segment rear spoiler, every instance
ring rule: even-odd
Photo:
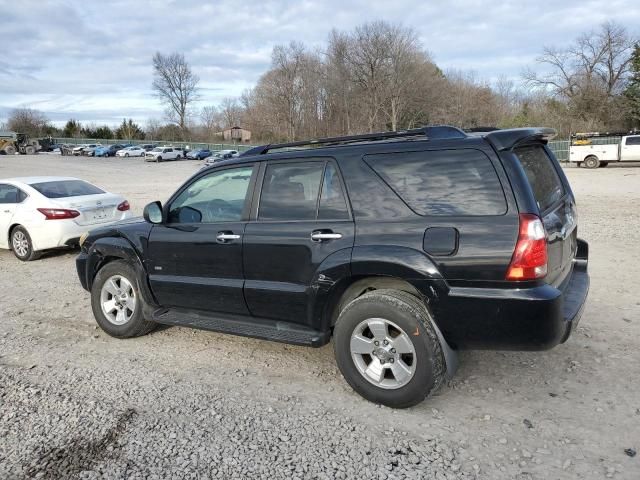
[[[496,150],[501,151],[507,151],[513,149],[519,145],[533,141],[540,141],[546,144],[550,140],[556,136],[556,131],[551,128],[521,128],[498,130],[488,132],[482,135],[485,138],[493,145]]]

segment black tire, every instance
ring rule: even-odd
[[[382,289],[366,293],[349,303],[341,312],[334,329],[334,352],[338,366],[346,380],[353,389],[367,400],[395,408],[406,408],[418,404],[438,389],[445,379],[446,369],[444,354],[436,332],[432,324],[431,316],[423,302],[411,294],[396,290]],[[415,369],[412,377],[405,385],[392,389],[386,389],[373,384],[359,371],[352,356],[350,346],[352,333],[365,319],[381,318],[392,322],[406,332],[415,350]]]
[[[24,261],[31,261],[35,260],[39,258],[41,253],[33,250],[33,244],[29,234],[25,228],[21,226],[16,226],[11,230],[10,237],[10,246],[14,254],[19,260]],[[26,241],[26,251],[24,254],[20,254],[14,247],[14,237],[21,236],[21,240]]]
[[[137,281],[137,277],[134,270],[129,263],[123,260],[117,260],[107,264],[99,270],[95,278],[91,291],[91,303],[94,316],[98,324],[104,332],[113,337],[120,338],[130,338],[144,335],[152,331],[157,325],[156,323],[145,319],[143,315],[144,305],[144,301],[141,295]],[[111,322],[106,316],[102,309],[101,302],[101,298],[102,288],[109,279],[115,275],[123,277],[127,279],[135,292],[136,304],[130,319],[125,323],[121,325],[117,325]]]
[[[179,154],[176,156],[176,160],[180,160],[181,159],[181,155]]]
[[[16,150],[14,146],[10,145],[6,146],[5,146],[4,150],[7,155],[14,155],[16,152]]]
[[[159,155],[156,159],[156,163],[157,163],[161,161],[162,161],[162,157],[160,156]]]
[[[589,155],[591,156],[586,157],[583,163],[586,168],[593,169],[598,168],[600,164],[598,157],[594,155]]]
[[[129,154],[127,153],[125,153],[125,157],[129,157]]]
[[[599,166],[600,168],[604,168],[608,166],[609,162],[603,161],[601,161]]]

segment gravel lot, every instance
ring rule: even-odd
[[[640,168],[613,166],[601,170],[566,169],[578,199],[581,236],[590,242],[592,287],[581,325],[567,343],[548,352],[461,352],[458,375],[432,399],[409,410],[396,411],[368,403],[350,389],[335,366],[331,346],[311,349],[181,328],[163,328],[137,340],[115,340],[97,329],[90,310],[88,293],[81,289],[75,273],[74,251],[54,253],[32,263],[20,263],[9,251],[0,251],[0,479],[37,478],[301,478],[567,479],[640,479],[640,457],[625,449],[640,449],[640,213]],[[94,159],[42,155],[0,157],[0,178],[22,175],[74,175],[127,196],[137,214],[148,201],[165,198],[200,165],[193,161],[147,164],[140,159]]]

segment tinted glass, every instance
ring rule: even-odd
[[[252,166],[215,172],[200,178],[187,187],[173,202],[170,207],[169,218],[169,223],[209,223],[235,221],[241,220],[250,181],[253,170]]]
[[[89,195],[103,194],[105,192],[97,187],[81,180],[63,180],[61,181],[54,181],[30,184],[32,187],[47,198],[62,198]]]
[[[631,137],[627,137],[625,144],[628,145],[640,145],[640,136],[635,136]]]
[[[544,212],[564,195],[564,188],[551,160],[542,146],[529,146],[516,149],[515,152],[525,172],[531,186],[540,211]]]
[[[338,172],[333,164],[328,163],[324,173],[323,183],[318,212],[318,219],[348,219],[349,215],[346,202],[340,181],[338,176]]]
[[[273,164],[267,167],[262,190],[259,211],[259,220],[316,220],[316,215],[318,195],[324,167],[324,162]]]
[[[21,202],[18,197],[19,195],[19,189],[12,185],[4,184],[0,184],[0,204],[13,204]]]
[[[418,215],[431,216],[451,215],[458,216],[499,215],[506,213],[506,203],[503,191],[496,173],[488,157],[479,151],[471,149],[451,150],[395,153],[365,156],[366,161],[407,204]]]

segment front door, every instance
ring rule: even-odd
[[[354,225],[347,204],[343,186],[334,160],[325,158],[305,159],[268,162],[264,171],[258,211],[246,226],[244,236],[244,254],[245,296],[251,315],[303,324],[309,324],[308,302],[313,293],[313,279],[321,263],[331,255],[343,249],[348,257],[354,242]]]
[[[635,136],[627,136],[624,140],[621,146],[621,161],[640,161],[640,135]]]
[[[151,288],[159,303],[163,306],[205,311],[244,314],[248,313],[243,294],[242,253],[242,239],[249,210],[256,169],[252,164],[219,169],[199,176],[175,195],[169,202],[165,210],[166,218],[164,223],[153,227],[149,239],[147,266]]]

